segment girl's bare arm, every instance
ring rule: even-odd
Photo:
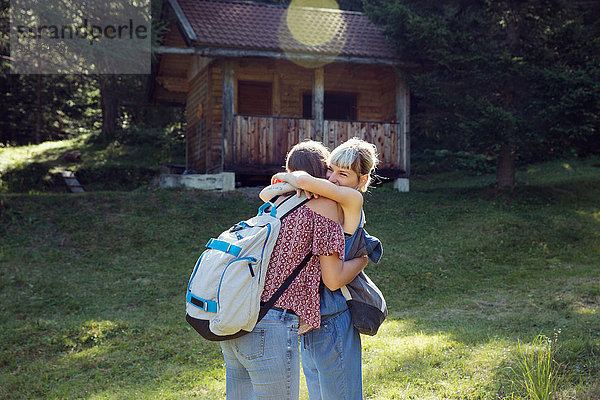
[[[303,189],[334,200],[345,208],[348,207],[359,209],[362,207],[363,197],[359,191],[353,188],[336,185],[326,179],[314,177],[303,171],[295,171],[293,172],[278,173],[274,177],[280,180],[288,183],[297,188]]]
[[[368,262],[368,257],[365,255],[346,261],[341,261],[337,253],[330,256],[320,255],[319,258],[321,267],[323,283],[332,291],[336,290],[349,283],[364,269]]]
[[[272,184],[266,187],[259,193],[259,197],[260,197],[262,201],[267,202],[276,196],[291,192],[297,189],[290,184],[286,182],[278,182],[280,183]]]

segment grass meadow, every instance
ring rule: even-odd
[[[390,315],[375,337],[363,337],[363,390],[366,399],[600,399],[600,158],[530,165],[517,171],[518,192],[512,197],[493,197],[493,176],[469,176],[458,172],[414,177],[410,193],[399,193],[386,184],[372,190],[366,197],[367,230],[384,242],[384,256],[380,264],[366,267],[387,298]],[[57,193],[1,194],[0,199],[0,399],[225,399],[224,365],[218,344],[202,340],[185,322],[185,287],[194,264],[209,238],[256,212],[260,200],[245,193],[222,194],[181,189],[165,190],[148,185],[133,191],[98,191],[79,194]],[[305,386],[301,388],[301,399],[308,399]]]

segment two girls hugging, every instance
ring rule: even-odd
[[[228,400],[269,399],[298,399],[300,354],[310,400],[362,399],[361,343],[358,331],[354,328],[345,298],[339,289],[353,280],[367,265],[369,257],[377,263],[381,255],[381,245],[367,247],[380,249],[377,254],[352,254],[354,241],[363,240],[364,230],[360,229],[364,223],[363,196],[371,181],[371,176],[378,162],[376,146],[354,137],[331,152],[320,142],[306,141],[295,145],[286,156],[286,172],[276,174],[271,185],[261,191],[260,196],[263,201],[269,201],[277,196],[281,199],[304,190],[311,199],[282,221],[280,232],[269,263],[262,300],[266,302],[310,250],[314,254],[309,262],[268,313],[255,327],[251,333],[236,339],[220,342],[226,365],[226,395]],[[367,235],[369,240],[377,240]]]

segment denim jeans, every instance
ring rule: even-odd
[[[321,328],[312,330],[301,336],[301,353],[303,370],[306,380],[310,400],[359,400],[363,398],[362,391],[361,348],[360,335],[353,325],[349,309],[335,314],[322,315]],[[324,294],[337,297],[336,291]]]
[[[298,332],[299,322],[297,316],[288,312],[271,309],[266,315],[255,327],[251,333],[236,339],[220,342],[226,365],[226,399],[231,400],[247,400],[262,399],[283,400],[287,399],[294,400],[299,399],[299,361]]]

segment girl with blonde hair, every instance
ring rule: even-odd
[[[302,337],[301,350],[302,364],[311,400],[334,400],[362,399],[361,343],[358,331],[354,328],[346,302],[340,290],[334,290],[322,285],[320,299],[321,323],[320,329],[309,331]],[[320,178],[301,171],[275,174],[274,179],[284,182],[294,187],[336,201],[340,211],[345,238],[346,259],[350,256],[348,252],[359,235],[364,235],[369,241],[376,241],[374,253],[368,255],[372,261],[378,262],[382,254],[382,248],[380,242],[359,228],[364,224],[363,195],[371,181],[371,177],[378,163],[376,146],[358,138],[352,138],[334,149],[329,157],[327,179]]]

